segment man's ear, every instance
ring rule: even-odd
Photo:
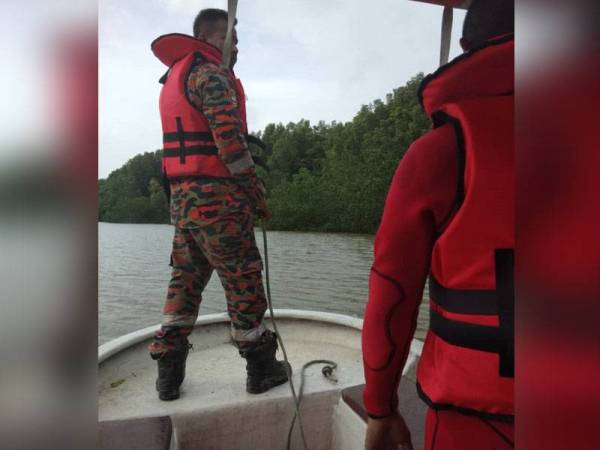
[[[461,37],[459,41],[460,45],[464,52],[469,51],[472,47],[471,43],[466,39],[463,37]]]

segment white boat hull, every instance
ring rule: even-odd
[[[154,389],[157,364],[148,357],[147,346],[157,326],[147,328],[107,343],[99,348],[99,420],[106,426],[124,421],[168,417],[172,424],[170,448],[185,449],[226,449],[277,450],[284,449],[290,424],[295,412],[288,382],[258,396],[245,393],[245,363],[229,340],[229,320],[226,313],[200,317],[190,338],[194,346],[188,357],[186,376],[179,399],[171,402],[160,402]],[[294,372],[294,383],[298,392],[300,381],[300,370],[303,364],[313,359],[328,359],[338,362],[337,383],[333,383],[322,375],[320,366],[311,366],[306,373],[305,392],[301,408],[302,418],[310,450],[360,449],[364,441],[365,421],[340,399],[343,388],[364,384],[360,335],[363,320],[337,314],[292,310],[276,310],[275,314]],[[415,360],[420,353],[421,343],[414,341],[410,361]],[[297,425],[292,448],[302,448]]]

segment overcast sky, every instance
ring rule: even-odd
[[[352,119],[361,106],[386,95],[421,71],[427,73],[436,70],[439,54],[442,7],[404,0],[239,0],[238,11],[239,53],[235,71],[245,86],[250,131],[258,131],[270,123],[297,121],[303,118],[315,125],[319,120],[344,122]],[[104,178],[136,154],[159,149],[163,143],[158,109],[159,79],[166,69],[150,52],[150,42],[160,35],[174,32],[191,34],[193,20],[199,10],[208,7],[226,8],[226,0],[99,0],[100,110],[99,177]],[[460,53],[458,41],[465,12],[456,10],[450,58]]]

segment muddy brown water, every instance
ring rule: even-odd
[[[268,245],[271,286],[274,307],[313,310],[345,314],[356,317],[363,317],[368,293],[368,277],[372,262],[373,236],[352,234],[268,231]],[[99,344],[139,329],[160,323],[162,308],[170,275],[169,260],[173,228],[169,225],[99,223]],[[225,297],[217,275],[214,273],[204,293],[199,315],[226,312]],[[421,303],[416,338],[423,339],[428,322],[427,301]],[[257,241],[262,254],[262,235],[257,228]]]

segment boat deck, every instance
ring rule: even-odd
[[[106,344],[100,350],[99,391],[99,416],[104,443],[101,448],[120,448],[128,437],[134,438],[135,431],[150,438],[153,430],[161,430],[175,439],[168,448],[197,448],[200,438],[204,448],[226,449],[241,448],[257,449],[284,448],[294,409],[289,383],[274,388],[263,394],[252,395],[245,392],[245,362],[230,341],[225,315],[210,319],[202,318],[189,339],[194,346],[188,357],[185,379],[179,400],[164,402],[159,400],[154,385],[157,373],[156,362],[149,358],[147,347],[155,326]],[[342,390],[364,384],[360,338],[361,320],[332,314],[285,311],[277,321],[294,373],[293,378],[297,393],[300,387],[300,370],[306,362],[316,359],[334,360],[338,365],[335,384],[321,374],[322,365],[311,366],[306,370],[303,401],[301,409],[310,449],[332,449],[336,440],[332,419],[338,412]],[[364,421],[361,417],[362,399],[361,387],[347,390],[346,400],[352,414],[356,414],[356,426],[358,434],[364,433]],[[406,395],[416,398],[412,383],[401,383]],[[416,423],[422,422],[423,408],[418,411],[402,411],[415,417]],[[294,449],[299,447],[299,434],[296,426]],[[117,446],[107,444],[115,435],[119,437]],[[236,442],[243,435],[246,442],[241,446]],[[132,441],[141,443],[139,436]],[[279,349],[278,358],[283,358]]]
[[[116,373],[112,378],[108,378],[99,398],[99,420],[110,420],[144,416],[158,416],[189,412],[202,408],[207,409],[217,409],[238,404],[247,407],[253,404],[291,396],[289,383],[274,388],[265,393],[256,396],[245,392],[245,362],[231,344],[222,344],[198,351],[191,351],[187,359],[186,378],[181,389],[181,396],[177,401],[165,402],[159,400],[154,385],[157,374],[156,364],[153,360],[147,367],[140,366]],[[360,355],[356,350],[340,345],[325,345],[320,342],[297,341],[290,336],[285,339],[285,344],[294,373],[293,377],[296,389],[300,387],[300,371],[303,364],[314,359],[331,359],[339,363],[336,373],[339,382],[334,383],[325,378],[321,372],[322,365],[310,366],[305,373],[304,396],[329,391],[337,391],[341,388],[363,383],[363,376]],[[150,359],[147,353],[143,355]]]
[[[144,339],[134,345],[120,351],[101,363],[99,401],[99,420],[110,420],[137,417],[161,416],[189,412],[199,409],[216,409],[237,404],[247,405],[291,396],[288,382],[260,395],[247,394],[245,390],[245,362],[230,341],[227,327],[221,321],[196,327],[190,338],[193,347],[188,356],[185,380],[181,389],[181,396],[177,401],[163,402],[158,399],[154,386],[157,373],[156,362],[151,360],[146,349],[149,341]],[[339,382],[333,383],[321,374],[321,364],[307,368],[305,379],[305,395],[331,391],[339,392],[342,388],[363,383],[362,359],[359,336],[356,329],[338,324],[296,319],[292,320],[285,316],[278,323],[294,373],[293,378],[297,391],[300,385],[300,370],[303,364],[313,359],[328,359],[339,363],[335,374]],[[281,359],[282,355],[279,349],[277,357]],[[359,327],[361,322],[355,319]]]

